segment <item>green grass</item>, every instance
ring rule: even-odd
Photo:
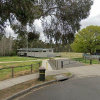
[[[23,61],[32,60],[36,60],[38,58],[26,57],[20,57],[16,56],[13,56],[9,57],[0,57],[0,62],[4,62],[13,61]]]
[[[14,72],[14,77],[23,76],[21,75],[31,74],[31,68],[31,64],[33,64],[32,70],[34,70],[32,72],[34,73],[38,72],[39,66],[39,62],[41,65],[42,61],[36,61],[32,62],[22,62],[8,63],[4,63],[0,64],[1,67],[2,65],[2,68],[8,68],[13,66],[14,67],[16,68],[13,68]],[[0,70],[0,80],[2,80],[7,79],[13,77],[11,76],[12,74],[12,68],[8,69],[6,69]],[[19,66],[26,66],[24,67],[17,67]],[[30,66],[27,66],[28,65]]]
[[[29,61],[31,62],[27,61],[25,62],[15,62],[9,63],[11,62],[5,63],[0,63],[0,68],[12,67],[13,66],[14,67],[19,66],[23,66],[28,65],[35,64],[41,61]]]
[[[90,60],[89,59],[85,61],[85,59],[83,58],[73,58],[73,60],[78,61],[83,63],[90,64]],[[98,60],[96,59],[92,59],[92,64],[98,64]]]

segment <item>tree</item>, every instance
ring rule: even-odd
[[[33,23],[34,20],[38,18],[50,16],[54,16],[59,20],[59,24],[63,30],[67,30],[75,32],[75,31],[79,29],[80,25],[79,23],[82,19],[86,18],[89,14],[89,10],[90,10],[92,4],[92,0],[0,0],[0,29],[3,25],[4,27],[4,21],[5,23],[8,19],[12,25],[14,21],[14,20],[18,20],[22,25],[26,25],[28,23]],[[37,2],[39,3],[36,3]]]
[[[74,51],[79,52],[89,52],[91,54],[95,52],[97,48],[98,49],[100,46],[100,26],[89,26],[85,28],[78,32],[75,36],[75,40],[71,46]]]
[[[50,22],[48,23],[45,22],[47,21],[42,21],[44,22],[43,26],[44,24],[44,29],[48,31],[49,30],[52,30],[53,32],[49,33],[54,35],[56,34],[52,34],[55,32],[53,31],[59,31],[63,34],[67,34],[71,33],[73,34],[80,29],[80,22],[81,20],[86,18],[89,14],[89,11],[91,7],[92,3],[92,1],[90,0],[48,0],[46,4],[45,9],[46,9],[45,12],[48,12],[46,14],[51,16],[51,19],[49,17],[49,20],[52,20],[51,21],[51,25]],[[53,27],[46,27],[50,25]],[[48,38],[48,32],[46,34]],[[55,39],[55,36],[52,37]],[[52,19],[53,19],[54,19],[53,22]],[[47,24],[49,25],[46,25]]]
[[[27,29],[26,28],[28,23],[31,27],[35,19],[43,19],[44,25],[45,23],[45,17],[46,19],[49,15],[50,16],[54,19],[51,22],[53,26],[47,28],[47,34],[46,34],[50,40],[51,44],[52,44],[53,39],[54,40],[59,43],[59,40],[61,43],[61,39],[59,39],[60,38],[55,36],[59,33],[60,33],[63,35],[71,33],[73,34],[80,29],[80,22],[81,20],[86,18],[89,14],[89,11],[93,2],[92,1],[94,0],[0,0],[0,30],[4,31],[3,30],[6,26],[6,21],[9,20],[11,27],[14,29],[15,33],[20,33],[23,35],[23,33],[24,32],[25,34],[27,31]],[[27,40],[23,39],[26,37],[24,36],[22,36],[23,40],[19,42],[21,42],[21,43],[20,47],[26,47],[25,41]],[[15,25],[17,24],[19,24],[18,27],[13,27],[18,25]],[[23,32],[17,32],[15,31],[23,31]],[[16,24],[16,20],[18,22]],[[44,29],[45,30],[46,30],[45,26]],[[20,36],[19,39],[20,40],[21,40]],[[59,37],[61,38],[63,36]],[[19,29],[20,26],[20,30]],[[65,39],[67,39],[66,37]],[[27,44],[28,46],[28,43]]]

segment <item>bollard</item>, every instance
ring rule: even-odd
[[[86,56],[85,58],[85,64],[86,62]]]
[[[32,70],[33,64],[31,64],[31,72],[32,74]]]
[[[39,61],[39,68],[41,64],[40,63]]]
[[[61,68],[63,68],[63,61],[61,61]]]
[[[57,71],[58,69],[58,60],[57,62]]]
[[[69,59],[69,63],[70,65],[70,61]]]
[[[92,59],[90,59],[90,66],[92,63]]]
[[[12,67],[12,79],[13,77],[13,65]]]
[[[45,71],[46,69],[42,67],[40,68],[39,69],[39,80],[41,81],[45,81]]]

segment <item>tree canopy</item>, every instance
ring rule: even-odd
[[[25,24],[30,23],[34,21],[35,19],[43,17],[50,15],[50,16],[54,15],[59,21],[59,23],[63,25],[62,29],[66,29],[71,31],[71,30],[75,31],[79,29],[79,22],[80,20],[85,18],[89,15],[89,11],[92,4],[92,0],[0,0],[0,24],[3,25],[6,20],[9,19],[10,23],[11,22],[17,19],[22,24],[27,25]]]
[[[72,42],[74,39],[74,33],[80,29],[80,21],[85,18],[88,17],[91,6],[93,2],[92,1],[94,0],[0,0],[0,34],[2,30],[4,34],[3,28],[4,29],[6,25],[6,21],[8,20],[15,33],[19,34],[21,38],[17,37],[21,40],[22,43],[19,44],[21,44],[25,43],[26,40],[24,38],[26,37],[24,33],[27,33],[27,23],[31,28],[32,29],[30,30],[35,30],[32,28],[34,20],[38,19],[42,19],[42,22],[45,35],[47,36],[50,41],[48,42],[52,42],[54,40],[56,43],[57,44],[61,43],[66,45],[68,43],[72,43]],[[31,41],[33,37],[33,34],[29,34],[29,38],[27,39],[31,39],[28,41]],[[50,16],[49,23],[47,23],[46,19],[49,15],[49,18]],[[22,44],[21,47],[23,47],[23,46]],[[24,46],[25,47],[26,47],[26,45]],[[38,37],[38,34],[37,35]]]
[[[79,52],[89,52],[91,54],[95,52],[99,47],[100,49],[100,26],[89,26],[85,28],[80,31],[75,35],[75,39],[72,45],[71,46],[74,51]]]

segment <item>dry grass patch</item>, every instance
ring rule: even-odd
[[[74,58],[79,58],[80,57],[81,58],[83,54],[83,53],[70,52],[58,52],[60,53],[55,53],[55,55],[61,55],[61,57]]]
[[[37,79],[36,79],[29,81],[16,85],[9,88],[4,89],[0,91],[0,100],[4,100],[4,99],[13,95],[19,92],[31,87],[37,85],[48,81],[56,79],[53,77],[55,76],[46,76],[46,80],[44,81],[40,81]]]
[[[46,76],[46,80],[44,81],[40,81],[37,79],[31,80],[17,85],[13,86],[9,88],[4,89],[0,91],[0,100],[4,100],[4,99],[9,97],[19,92],[31,87],[39,84],[53,80],[55,80],[54,75],[52,76]],[[65,73],[62,75],[68,76],[72,74],[69,73]]]
[[[18,76],[27,75],[27,74],[31,74],[31,64],[33,64],[33,66],[32,66],[32,73],[35,73],[38,72],[39,69],[39,65],[41,65],[42,64],[42,61],[33,61],[33,62],[20,62],[20,63],[17,62],[17,63],[14,63],[11,65],[9,63],[2,63],[2,65],[4,68],[9,68],[9,69],[2,69],[2,70],[0,70],[0,82],[1,80],[5,80],[5,79],[12,78],[11,74],[12,75],[12,67],[11,66],[13,66],[13,77],[18,77]],[[24,67],[21,67],[21,66],[24,66]],[[14,65],[16,65],[15,67]],[[40,63],[40,64],[39,63]],[[17,66],[18,65],[18,66]]]

